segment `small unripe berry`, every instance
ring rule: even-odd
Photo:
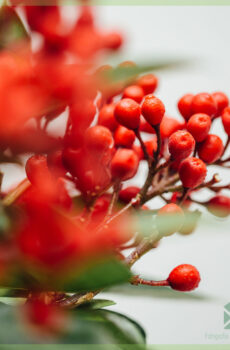
[[[222,113],[222,121],[225,131],[229,137],[230,133],[230,107],[227,107],[227,109],[226,107]]]
[[[199,114],[194,114],[189,120],[187,124],[187,128],[197,142],[202,142],[207,136],[211,127],[211,119],[209,116],[209,115],[202,113],[197,113]]]
[[[195,146],[195,141],[192,135],[188,132],[184,130],[179,130],[174,133],[170,136],[168,146],[172,159],[177,160],[184,159],[191,155],[191,154],[194,150]]]
[[[91,127],[86,130],[85,135],[85,144],[87,148],[93,150],[93,151],[104,152],[110,148],[112,148],[114,143],[112,134],[108,128],[98,125],[97,126]]]
[[[105,105],[100,111],[98,118],[98,125],[101,125],[108,128],[110,131],[114,132],[118,126],[118,124],[116,120],[114,115],[115,105],[113,104],[107,104],[109,105]]]
[[[131,148],[135,140],[135,133],[131,130],[124,127],[120,125],[117,129],[114,134],[115,145],[118,146],[124,147]]]
[[[140,189],[139,187],[131,186],[121,190],[119,194],[119,198],[122,202],[127,203],[129,203],[132,199],[136,198],[136,197],[140,191]]]
[[[187,120],[191,117],[192,113],[192,103],[194,96],[193,94],[186,94],[179,100],[178,104],[178,108],[181,114],[184,118],[186,120]]]
[[[201,94],[197,94],[193,99],[192,104],[192,110],[193,114],[199,113],[203,113],[207,114],[211,117],[212,117],[216,114],[217,110],[217,106],[215,101],[213,97],[208,93],[199,93]]]
[[[210,212],[214,215],[218,217],[228,217],[226,216],[230,215],[230,198],[222,195],[217,195],[209,200],[207,207]]]
[[[133,177],[136,173],[138,169],[139,164],[139,160],[138,157],[134,151],[129,149],[118,149],[115,154],[112,160],[111,165],[111,170],[112,176],[114,179],[118,179],[124,181],[129,179]]]
[[[218,160],[222,155],[224,150],[224,148],[223,143],[219,136],[212,134],[211,134],[207,136],[207,137],[198,147],[198,154],[201,159],[205,162],[209,164],[211,164]]]
[[[165,107],[161,100],[156,97],[153,95],[147,95],[144,100],[143,104],[142,105],[142,114],[143,116],[151,126],[155,126],[161,123],[162,120],[165,113]]]
[[[124,126],[129,129],[136,130],[139,128],[140,121],[141,109],[138,103],[131,99],[126,98],[118,102],[115,108],[115,117],[118,123]]]
[[[137,102],[137,103],[141,103],[144,97],[144,92],[142,88],[140,86],[136,85],[132,85],[125,88],[123,95],[123,98],[129,98]]]
[[[182,209],[177,205],[173,203],[171,203],[162,207],[159,211],[156,218],[156,222],[158,230],[161,235],[168,236],[173,234],[174,233],[179,231],[183,224],[184,218],[184,214]]]
[[[206,177],[207,171],[206,166],[203,161],[198,158],[192,157],[186,159],[182,161],[179,168],[179,172],[180,178],[184,187],[187,188],[194,188],[202,184]]]
[[[178,266],[172,270],[167,280],[171,288],[176,290],[179,291],[188,292],[193,290],[197,288],[201,280],[199,272],[194,266],[186,264],[184,264]]]
[[[216,92],[211,95],[216,103],[217,107],[217,113],[216,115],[217,117],[221,115],[222,111],[229,105],[229,100],[227,96],[222,92]]]
[[[145,95],[152,94],[156,89],[158,85],[158,80],[156,76],[152,74],[148,74],[144,75],[138,79],[137,83],[144,91]]]

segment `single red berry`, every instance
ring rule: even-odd
[[[51,172],[57,177],[61,177],[65,176],[66,172],[66,168],[65,170],[62,160],[62,156],[63,152],[62,150],[58,150],[48,154],[47,158],[48,166]]]
[[[87,148],[92,150],[95,151],[104,152],[113,147],[114,142],[113,137],[109,129],[105,127],[99,125],[88,128],[85,133],[85,144]]]
[[[172,134],[178,130],[184,129],[185,125],[185,123],[177,120],[176,119],[165,116],[164,116],[162,121],[160,125],[160,131],[162,139],[164,139],[169,138]]]
[[[151,157],[154,157],[154,152],[156,152],[157,148],[157,138],[155,137],[154,136],[152,140],[145,141],[144,143],[146,147],[148,155]]]
[[[137,84],[144,90],[145,95],[152,94],[153,94],[156,89],[158,85],[158,80],[156,76],[152,74],[147,74],[145,75],[144,75],[137,80]]]
[[[203,113],[207,114],[211,117],[212,117],[216,114],[217,110],[217,106],[215,101],[212,95],[208,93],[199,93],[201,94],[197,94],[193,99],[192,104],[192,113],[194,114],[199,113]]]
[[[140,121],[141,109],[138,103],[131,99],[127,98],[125,98],[118,102],[115,108],[115,117],[118,123],[124,126],[129,129],[136,130],[139,128]]]
[[[118,126],[118,124],[116,120],[114,115],[115,105],[113,104],[107,104],[109,105],[105,105],[100,111],[98,119],[98,125],[101,125],[108,128],[110,131],[114,132]]]
[[[224,150],[224,146],[222,141],[219,136],[213,134],[209,134],[205,140],[201,143],[199,144],[198,149],[198,154],[201,159],[205,162],[209,164],[213,163],[219,159],[222,155]]]
[[[218,217],[228,217],[226,216],[230,215],[230,198],[223,195],[217,195],[209,200],[207,206],[208,210],[214,215]]]
[[[119,193],[119,199],[123,202],[127,204],[128,203],[137,196],[140,191],[140,189],[139,187],[131,186],[121,190]]]
[[[151,134],[156,134],[156,132],[154,128],[142,117],[141,117],[139,130],[142,132],[145,132]]]
[[[194,188],[202,184],[206,177],[207,171],[206,166],[203,161],[198,158],[192,157],[191,157],[182,161],[179,168],[179,172],[180,178],[184,187],[187,188]]]
[[[68,147],[63,150],[62,157],[62,161],[64,166],[67,171],[71,173],[74,177],[77,177],[79,173],[79,164],[81,164],[82,160],[82,150],[80,149],[75,149]]]
[[[186,120],[187,120],[191,117],[192,113],[192,103],[194,96],[193,94],[186,94],[179,100],[178,104],[178,108],[181,114],[184,118]]]
[[[144,91],[140,86],[136,85],[132,85],[125,88],[123,95],[123,98],[129,98],[137,102],[137,103],[141,103],[144,97]]]
[[[135,134],[132,130],[128,129],[127,128],[120,125],[117,129],[114,134],[115,145],[117,146],[131,148],[135,140]]]
[[[51,178],[51,174],[48,167],[47,161],[47,157],[42,155],[36,155],[31,157],[27,160],[25,168],[27,176],[29,180],[33,185],[37,186],[41,186],[43,180],[46,179],[47,181],[52,179]]]
[[[144,100],[144,101],[142,105],[142,114],[143,116],[151,126],[154,126],[160,124],[162,120],[165,113],[165,107],[161,100],[156,97],[153,95],[147,95]]]
[[[169,139],[168,146],[171,157],[175,160],[184,159],[191,155],[191,154],[194,150],[195,146],[195,141],[192,135],[188,132],[184,130],[179,130],[172,134]]]
[[[217,117],[221,115],[222,112],[225,108],[229,106],[229,100],[227,96],[222,92],[216,92],[212,94],[212,96],[217,106],[217,113],[216,115]]]
[[[209,116],[209,115],[202,113],[197,113],[199,114],[194,114],[189,120],[187,124],[187,129],[192,135],[197,142],[200,142],[204,140],[207,136],[211,127],[211,119]]]
[[[161,235],[168,236],[174,234],[174,233],[179,231],[183,224],[184,220],[184,214],[182,209],[177,205],[173,203],[171,203],[162,207],[158,212],[156,219],[157,226],[158,230]]]
[[[104,44],[104,47],[110,50],[114,50],[115,51],[119,49],[122,45],[123,43],[123,39],[120,33],[114,32],[112,32],[103,37]]]
[[[230,135],[230,107],[226,107],[222,113],[222,121],[225,131],[229,137]]]
[[[188,292],[193,290],[197,288],[201,280],[199,272],[194,266],[186,264],[184,264],[178,266],[172,270],[167,280],[171,288],[180,291]]]
[[[115,179],[119,179],[123,181],[127,180],[133,177],[136,173],[138,169],[139,164],[139,160],[138,157],[134,151],[129,149],[118,149],[115,154],[112,160],[111,165],[111,169],[112,177]]]

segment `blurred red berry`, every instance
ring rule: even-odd
[[[153,95],[147,95],[144,100],[143,104],[142,105],[142,114],[143,116],[150,125],[153,126],[160,124],[162,120],[165,113],[165,107],[161,100],[156,97]]]
[[[229,106],[229,100],[227,96],[222,92],[216,92],[212,94],[212,96],[217,106],[217,111],[216,116],[220,116],[222,112],[225,108]]]
[[[182,209],[177,205],[173,203],[171,203],[162,207],[158,212],[156,219],[157,227],[159,231],[159,233],[165,236],[168,236],[173,234],[174,233],[179,231],[183,224],[184,220],[184,214]]]
[[[195,148],[195,141],[192,135],[188,132],[184,130],[179,130],[174,133],[170,136],[168,146],[171,157],[175,160],[184,159],[191,155]]]
[[[197,113],[199,114],[194,114],[189,120],[187,124],[187,128],[197,142],[200,142],[204,140],[207,136],[211,127],[211,119],[207,114],[201,113]]]
[[[208,210],[214,215],[218,217],[226,217],[230,215],[230,198],[223,195],[217,195],[209,200],[207,206]]]
[[[224,128],[225,131],[228,136],[230,136],[230,107],[228,107],[224,109],[222,113],[222,121]]]
[[[136,85],[133,85],[126,87],[123,93],[123,98],[128,98],[133,100],[137,102],[137,103],[141,103],[144,97],[144,92],[142,88],[140,86]]]
[[[197,288],[201,280],[199,272],[194,266],[186,264],[184,264],[178,266],[172,270],[167,280],[171,288],[177,290],[177,291],[188,292],[193,290]]]
[[[191,116],[193,114],[192,109],[192,103],[194,96],[193,94],[186,94],[179,100],[178,104],[178,108],[181,114],[184,118],[186,120],[188,120]]]
[[[136,137],[134,132],[131,130],[126,128],[121,125],[117,128],[117,129],[114,134],[114,139],[116,147],[117,146],[131,148],[134,142]]]
[[[121,47],[123,43],[123,39],[121,35],[119,33],[115,32],[111,32],[103,37],[103,46],[108,49],[111,50],[117,50]]]
[[[114,132],[118,126],[118,124],[116,120],[114,115],[115,105],[113,104],[109,104],[107,105],[106,105],[100,110],[98,120],[98,125],[101,125],[108,128],[110,131]]]
[[[142,132],[144,132],[152,134],[156,134],[156,132],[154,128],[142,117],[141,117],[139,130]]]
[[[115,117],[118,123],[124,126],[129,129],[136,130],[139,128],[140,121],[141,109],[138,103],[131,99],[127,98],[125,98],[118,102],[115,108]]]
[[[62,160],[62,158],[63,150],[58,150],[48,154],[47,158],[48,166],[52,174],[53,174],[57,177],[61,177],[65,176],[66,172],[66,168],[65,170]]]
[[[215,101],[212,95],[208,93],[200,93],[195,96],[194,97],[192,101],[192,114],[200,113],[204,113],[207,114],[211,117],[212,117],[216,114],[217,110],[217,106]]]
[[[179,121],[173,118],[172,118],[165,116],[164,116],[162,121],[160,125],[160,131],[162,139],[164,139],[168,138],[175,132],[184,128],[185,127],[185,123]]]
[[[113,158],[111,163],[111,167],[112,177],[115,179],[123,181],[127,180],[133,177],[137,172],[139,164],[138,156],[136,154],[133,150],[125,149],[118,149],[115,154]]]
[[[112,148],[114,143],[113,137],[109,129],[105,127],[98,125],[87,129],[85,133],[85,143],[86,147],[90,150],[101,152],[104,152],[110,148]]]
[[[136,197],[140,191],[140,189],[139,187],[131,186],[124,189],[122,189],[119,193],[119,198],[122,202],[127,203],[129,203],[132,199],[136,198]]]
[[[205,140],[201,143],[198,146],[198,154],[201,159],[205,162],[209,164],[211,164],[218,160],[222,155],[224,150],[224,146],[222,141],[219,136],[213,134],[209,134]]]
[[[156,76],[152,74],[147,74],[142,76],[137,80],[137,84],[144,90],[144,93],[145,95],[152,94],[154,93],[158,85],[158,80]]]
[[[204,181],[206,177],[207,171],[206,166],[203,161],[198,158],[192,157],[186,159],[182,161],[179,168],[179,172],[180,178],[184,187],[187,188],[194,188],[202,184]]]

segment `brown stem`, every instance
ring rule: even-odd
[[[157,240],[152,238],[147,238],[143,240],[129,256],[125,259],[125,263],[130,267],[132,267],[137,260],[138,260],[145,254],[153,248],[154,248],[154,244],[156,244]]]
[[[92,291],[92,292],[77,294],[75,294],[63,300],[59,301],[58,300],[58,305],[62,307],[71,309],[79,306],[82,304],[89,302],[101,291]]]
[[[113,210],[118,198],[120,189],[121,188],[121,184],[120,181],[114,184],[114,190],[113,192],[111,201],[109,206],[108,211],[105,217],[104,222],[106,222],[111,216],[113,212]]]
[[[166,280],[160,281],[146,280],[142,279],[137,276],[135,276],[131,282],[131,284],[136,285],[145,285],[155,287],[169,286],[169,282]]]
[[[31,185],[31,184],[28,179],[25,179],[14,189],[6,195],[2,202],[4,206],[9,206],[17,200]]]
[[[149,168],[150,166],[151,159],[150,158],[145,144],[138,129],[136,130],[135,131],[136,137],[137,137],[140,143],[145,158],[148,162]]]

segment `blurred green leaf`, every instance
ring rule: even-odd
[[[116,305],[117,304],[113,301],[105,299],[93,299],[93,300],[89,302],[82,305],[81,308],[85,308],[95,310],[110,306]]]

